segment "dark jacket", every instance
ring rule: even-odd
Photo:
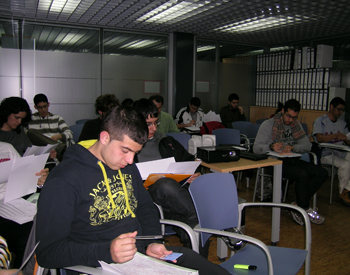
[[[232,122],[239,121],[246,121],[246,118],[244,114],[241,114],[238,108],[237,109],[233,109],[228,105],[226,106],[221,108],[220,112],[220,116],[222,121],[222,124],[227,128],[233,128],[232,123]]]

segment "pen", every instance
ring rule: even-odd
[[[236,264],[235,263],[234,268],[245,269],[253,270],[257,269],[257,266],[251,265]]]
[[[136,236],[135,238],[136,240],[149,239],[163,239],[163,236],[161,235],[147,235],[143,236]]]

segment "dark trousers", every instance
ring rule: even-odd
[[[309,209],[309,202],[312,197],[317,191],[328,177],[328,174],[326,170],[320,166],[298,159],[291,158],[283,160],[282,171],[282,177],[287,178],[291,181],[295,181],[295,187],[296,201],[297,205],[305,209]]]

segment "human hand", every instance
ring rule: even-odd
[[[123,263],[128,261],[132,259],[137,251],[137,249],[135,243],[136,243],[135,236],[137,235],[137,231],[133,231],[135,232],[129,233],[121,234],[111,242],[110,249],[110,251],[113,262],[118,263]]]
[[[240,106],[238,106],[238,107],[240,114],[244,114],[242,113],[244,112],[242,107]]]
[[[294,146],[287,145],[283,148],[282,153],[290,153],[292,151],[293,147]]]
[[[55,159],[57,156],[57,151],[56,150],[52,150],[51,152],[50,150],[50,155],[48,156],[52,159]]]
[[[347,136],[345,134],[341,133],[337,133],[336,136],[337,139],[340,140],[347,140]]]
[[[61,140],[62,140],[62,135],[61,134],[57,134],[50,137],[50,138],[56,141]]]
[[[186,125],[189,126],[195,125],[196,121],[195,120],[192,120]]]
[[[50,169],[46,168],[35,174],[37,176],[41,176],[38,180],[37,185],[41,186],[44,185],[45,182],[47,177],[49,174],[49,170]]]
[[[162,244],[157,243],[153,243],[149,245],[148,246],[146,251],[146,255],[151,256],[149,257],[159,258],[165,255],[169,255],[173,252],[172,251],[168,251],[164,245]],[[175,260],[172,262],[176,263],[177,261]]]
[[[283,147],[283,143],[274,143],[269,146],[271,147],[273,151],[280,152],[282,151]]]
[[[192,183],[192,181],[201,175],[201,174],[202,173],[198,172],[194,174],[187,180],[187,183]]]

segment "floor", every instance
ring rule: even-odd
[[[333,202],[329,205],[330,183],[330,176],[317,193],[317,206],[320,214],[324,215],[326,219],[323,225],[312,224],[312,240],[311,263],[311,274],[323,275],[334,274],[340,275],[350,274],[350,229],[350,207],[344,204],[338,195],[338,182],[335,178],[333,189]],[[271,210],[264,209],[263,207],[255,207],[248,210],[246,216],[246,235],[256,237],[268,245],[270,244],[271,232]],[[287,212],[282,210],[281,213],[281,230],[279,246],[285,246],[299,248],[304,248],[304,227],[296,224]],[[250,181],[250,185],[247,189],[245,180],[240,181],[238,185],[238,196],[248,201],[252,201],[255,179],[254,174]],[[212,237],[210,246],[208,259],[213,262],[219,264],[220,262],[216,254],[216,238]],[[285,203],[289,203],[293,201],[294,185],[291,185]],[[174,236],[168,239],[169,244],[174,245],[181,245],[177,237]],[[299,271],[298,275],[304,274],[304,268]]]

